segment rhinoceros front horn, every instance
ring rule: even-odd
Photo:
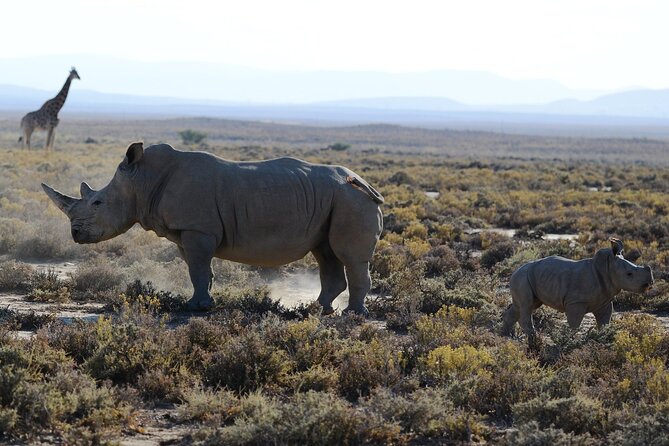
[[[42,182],[41,186],[49,198],[53,201],[55,205],[69,217],[71,209],[76,203],[79,199],[62,194]]]

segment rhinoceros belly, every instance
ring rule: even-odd
[[[287,231],[276,231],[276,232],[260,234],[252,237],[240,237],[233,243],[227,243],[220,247],[216,253],[217,257],[237,262],[259,266],[280,266],[301,259],[322,242],[325,237],[323,231],[308,236],[292,234]]]

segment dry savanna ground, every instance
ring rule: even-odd
[[[669,229],[667,213],[669,143],[656,140],[552,138],[370,126],[320,128],[203,119],[175,120],[62,119],[53,153],[20,151],[16,143],[19,116],[0,116],[0,298],[9,304],[0,307],[0,441],[15,443],[103,444],[276,444],[440,444],[485,443],[511,445],[665,444],[669,435],[669,334],[661,322],[669,307]],[[68,221],[42,194],[40,181],[75,196],[83,179],[97,189],[108,183],[129,142],[141,139],[148,143],[167,142],[185,150],[204,149],[231,160],[251,160],[290,155],[316,162],[344,164],[360,173],[384,195],[385,228],[372,264],[374,290],[368,301],[370,319],[338,315],[323,317],[311,303],[317,294],[316,263],[311,257],[272,271],[215,260],[214,311],[194,316],[180,310],[191,289],[186,269],[174,246],[139,228],[102,244],[79,246],[71,241]],[[611,235],[625,240],[627,254],[654,268],[657,285],[645,295],[620,294],[613,324],[600,330],[587,325],[573,335],[561,314],[540,308],[535,318],[543,343],[530,351],[520,331],[512,339],[498,336],[501,314],[510,301],[507,278],[522,263],[554,253],[572,258],[590,257]],[[188,129],[204,132],[208,137],[198,146],[183,145],[177,132]],[[494,231],[490,228],[515,229],[515,235]],[[95,316],[77,319],[83,309]]]

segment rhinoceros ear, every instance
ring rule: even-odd
[[[127,150],[124,160],[123,164],[126,166],[131,166],[136,163],[142,158],[144,150],[143,142],[135,142],[130,144]]]
[[[623,244],[621,240],[614,238],[610,238],[609,241],[611,242],[612,250],[613,254],[616,256],[620,255],[623,251]]]
[[[87,200],[90,196],[92,194],[95,192],[86,182],[82,182],[80,188],[80,192],[82,199],[83,199]]]

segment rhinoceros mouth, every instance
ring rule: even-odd
[[[79,228],[72,228],[72,236],[74,241],[78,244],[86,244],[97,243],[103,239],[102,234],[91,234],[90,232],[83,230]]]

